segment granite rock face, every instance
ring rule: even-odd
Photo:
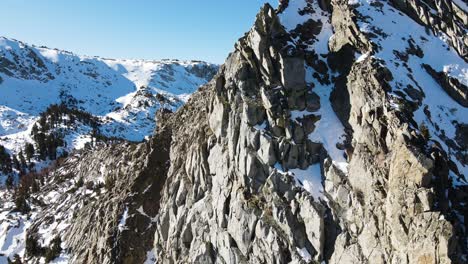
[[[72,263],[137,263],[145,261],[154,235],[154,224],[152,218],[156,214],[160,188],[164,179],[153,178],[153,172],[164,176],[166,167],[161,161],[164,157],[165,147],[157,144],[151,147],[147,144],[122,144],[118,145],[101,146],[99,150],[87,151],[69,158],[49,175],[39,192],[32,194],[30,204],[32,210],[27,216],[32,222],[26,232],[26,248],[24,260],[29,263],[35,263],[45,256],[43,251],[52,246],[51,238],[59,236],[62,240],[63,258]],[[37,243],[42,250],[33,250],[27,245]],[[164,136],[162,132],[157,138],[162,142],[168,142]],[[26,221],[20,218],[17,223],[21,227]]]
[[[467,110],[454,84],[466,85],[466,80],[457,75],[457,69],[466,70],[464,47],[459,41],[465,37],[456,30],[466,31],[466,13],[452,1],[425,1],[428,8],[440,8],[439,13],[431,12],[431,16],[441,16],[451,27],[410,12],[421,12],[420,1],[333,1],[283,0],[277,11],[266,4],[257,16],[254,26],[236,43],[235,48],[212,81],[199,89],[181,109],[174,113],[162,109],[158,114],[158,128],[151,140],[142,144],[107,146],[68,160],[51,175],[50,191],[63,188],[70,180],[61,180],[64,176],[91,181],[104,177],[102,191],[87,196],[83,187],[59,194],[59,202],[43,202],[40,218],[36,216],[29,233],[48,246],[43,230],[54,230],[62,236],[64,254],[73,263],[243,263],[464,263],[467,257],[466,224],[467,209],[466,156],[466,136]],[[48,229],[50,215],[64,215],[54,221],[67,225],[66,229]],[[452,37],[452,41],[444,42],[433,33]],[[441,54],[440,60],[434,61],[427,51]],[[41,257],[25,255],[26,259],[37,262]],[[73,222],[68,217],[62,211],[73,212]],[[42,197],[47,197],[48,189],[44,187]],[[441,73],[443,80],[433,80]],[[84,205],[75,207],[77,200]]]
[[[322,8],[332,6],[331,25],[334,31],[329,45],[329,54],[320,54],[310,46],[318,46],[324,29],[306,30],[300,24],[287,34],[277,22],[287,15],[288,8],[297,7],[297,1],[283,1],[278,15],[268,6],[262,9],[252,30],[242,38],[212,83],[203,89],[202,109],[191,108],[202,100],[197,96],[172,118],[178,120],[206,110],[205,116],[194,118],[201,127],[195,135],[192,125],[175,130],[181,131],[172,150],[170,171],[161,203],[165,205],[158,214],[155,248],[161,263],[202,261],[206,263],[273,263],[326,261],[332,263],[461,263],[466,253],[466,236],[459,212],[447,206],[450,199],[441,190],[456,193],[461,191],[449,183],[450,158],[436,141],[428,141],[413,124],[411,108],[392,107],[393,73],[381,60],[371,56],[357,61],[353,53],[375,52],[386,47],[378,47],[356,21],[357,11],[344,0],[321,4]],[[328,85],[333,88],[340,103],[330,102],[338,113],[345,104],[350,108],[341,117],[344,126],[348,127],[341,147],[347,158],[346,168],[339,167],[322,142],[313,142],[310,138],[323,115],[309,98],[318,97],[311,86]],[[323,173],[323,195],[315,195],[294,184],[300,170],[305,170],[318,163]],[[311,18],[307,26],[323,23],[313,18],[328,9],[319,9],[319,2],[308,1],[298,13]],[[316,81],[306,81],[311,72]],[[186,201],[180,202],[181,192]],[[321,63],[326,70],[320,71]],[[374,8],[383,8],[376,3]]]
[[[292,111],[304,111],[311,101],[304,100],[310,96],[305,80],[304,58],[303,51],[293,46],[288,46],[289,38],[274,10],[267,5],[260,13],[253,29],[237,44],[236,48],[211,84],[195,95],[186,106],[172,117],[174,121],[183,124],[173,128],[175,141],[171,148],[171,165],[161,202],[162,206],[158,214],[155,247],[161,262],[245,263],[249,262],[280,263],[299,261],[301,257],[296,248],[305,249],[320,259],[324,248],[324,225],[325,207],[301,188],[297,188],[292,177],[273,168],[275,164],[285,169],[305,168],[319,161],[321,148],[315,146],[307,137],[318,118],[312,113],[294,121]]]

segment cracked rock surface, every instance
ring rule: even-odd
[[[69,159],[52,173],[49,186],[42,189],[36,198],[42,202],[29,230],[44,246],[49,244],[42,230],[60,233],[63,243],[63,257],[74,263],[238,263],[465,263],[467,259],[466,208],[467,190],[467,144],[466,71],[466,12],[454,1],[400,1],[291,0],[282,2],[277,10],[266,4],[260,11],[252,28],[239,41],[213,80],[194,93],[187,103],[176,112],[160,110],[157,117],[158,127],[152,139],[144,143],[104,146]],[[46,200],[47,194],[81,178],[92,182],[101,177],[105,179],[100,192],[87,196],[83,186],[55,195],[62,202]],[[42,257],[25,254],[24,259],[39,262]],[[50,223],[66,224],[68,228],[50,227]]]

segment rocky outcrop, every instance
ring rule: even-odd
[[[391,77],[370,60],[353,68],[348,77],[350,99],[351,111],[349,122],[353,130],[352,149],[353,153],[349,166],[349,173],[344,177],[332,166],[325,168],[325,189],[330,198],[335,217],[340,220],[342,232],[338,237],[329,263],[350,263],[371,261],[375,263],[421,263],[421,261],[448,263],[455,247],[452,240],[455,235],[449,222],[441,219],[441,212],[434,211],[435,201],[434,183],[431,177],[435,170],[433,156],[413,143],[422,140],[404,125],[399,113],[391,111],[385,95],[385,86],[381,83]]]
[[[352,157],[349,164],[349,171],[346,177],[338,172],[333,166],[325,167],[325,189],[330,198],[335,218],[339,220],[342,232],[337,238],[329,263],[351,263],[372,261],[372,263],[448,263],[461,261],[463,241],[454,229],[460,228],[458,220],[451,218],[456,228],[444,218],[444,211],[438,211],[438,207],[446,197],[440,197],[436,190],[442,183],[433,177],[447,178],[447,172],[440,173],[443,169],[438,157],[445,159],[441,149],[432,147],[428,150],[424,139],[406,123],[410,114],[407,109],[394,110],[391,106],[391,99],[388,95],[393,89],[389,83],[394,79],[390,71],[379,61],[369,57],[362,62],[354,63],[346,77],[350,109],[347,122],[352,129]],[[363,34],[352,32],[353,24],[343,28],[355,14],[342,2],[336,0],[334,11],[343,10],[348,15],[333,15],[332,20],[336,32],[330,46],[331,50],[339,51],[346,45],[362,51],[373,47],[355,39],[363,38]]]
[[[457,52],[466,60],[468,55],[468,37],[466,33],[466,28],[468,25],[468,16],[465,10],[456,1],[448,0],[392,0],[391,2],[398,8],[410,16],[418,22],[425,25],[432,30],[435,35],[441,32],[445,33],[448,37],[448,40]]]
[[[204,78],[207,82],[211,80],[217,72],[218,68],[216,66],[205,64],[196,64],[192,67],[187,69],[188,72],[192,73],[196,76],[201,77],[199,78]]]
[[[140,144],[125,144],[101,146],[96,150],[88,151],[67,159],[56,171],[49,175],[39,193],[33,194],[31,203],[33,222],[26,232],[29,242],[33,240],[43,248],[51,247],[51,237],[59,236],[62,241],[62,257],[73,263],[142,263],[149,258],[147,252],[151,250],[155,230],[154,219],[159,208],[160,193],[167,174],[171,133],[162,127],[151,142]],[[33,250],[26,248],[25,261],[35,262],[44,257],[43,250]],[[163,121],[167,114],[163,109],[159,114],[159,119]]]
[[[429,65],[425,64],[423,66],[427,72],[431,75],[450,96],[464,107],[468,107],[468,87],[462,83],[457,79],[449,76],[443,72],[438,72]]]
[[[26,47],[22,50],[23,62],[19,55],[13,54],[9,54],[4,51],[0,51],[0,72],[8,76],[13,76],[19,78],[30,80],[36,80],[44,82],[54,79],[54,77],[49,71],[46,65],[39,55],[34,50]],[[18,45],[23,45],[23,43],[19,43]]]
[[[81,177],[92,183],[103,176],[101,190],[89,196],[83,187],[63,193],[37,218],[30,232],[41,237],[49,225],[50,212],[60,216],[62,211],[71,211],[75,216],[73,222],[64,217],[55,221],[67,224],[67,230],[59,230],[71,261],[77,263],[141,263],[145,260],[162,263],[463,263],[467,256],[466,237],[466,181],[464,173],[466,158],[460,151],[466,144],[466,119],[453,113],[466,111],[456,102],[459,89],[443,87],[443,81],[434,82],[423,68],[427,61],[421,47],[402,33],[397,36],[406,40],[397,48],[385,42],[391,33],[366,25],[375,14],[397,12],[385,2],[372,2],[359,9],[359,3],[345,0],[321,1],[282,0],[278,11],[267,4],[261,10],[252,29],[236,43],[235,48],[212,81],[198,90],[178,112],[159,111],[158,128],[150,141],[135,145],[108,146],[75,159],[71,158],[52,176],[51,191]],[[442,103],[434,103],[429,96],[444,89],[450,96],[439,93]],[[447,109],[443,116],[433,109]],[[83,205],[75,207],[73,201],[82,201]],[[431,81],[416,80],[423,75]],[[435,125],[441,119],[443,128]],[[44,246],[51,241],[43,238]],[[421,41],[430,41],[426,35]]]
[[[287,41],[287,35],[279,26],[273,11],[267,6],[260,12],[254,27],[238,44],[213,82],[174,116],[174,120],[190,121],[183,118],[206,110],[204,115],[197,117],[199,128],[197,133],[178,127],[177,144],[172,148],[171,167],[162,201],[164,205],[159,213],[155,248],[162,263],[202,261],[208,263],[266,262],[271,263],[324,260],[330,263],[358,263],[371,261],[375,263],[441,263],[458,262],[463,256],[463,232],[456,217],[451,217],[440,207],[448,200],[437,190],[447,188],[446,157],[441,149],[427,146],[424,138],[406,123],[410,113],[392,108],[390,98],[392,73],[377,60],[368,59],[340,71],[345,77],[334,81],[348,93],[349,113],[342,117],[351,129],[348,156],[348,171],[343,171],[327,158],[325,150],[307,139],[319,117],[308,104],[304,74],[300,68],[308,53]],[[332,21],[336,32],[330,45],[332,51],[338,52],[344,48],[363,52],[374,47],[353,23],[353,11],[337,0],[334,4]],[[317,199],[293,184],[290,174],[281,174],[276,168],[280,167],[286,171],[298,168],[305,169],[316,162],[323,164],[325,199]],[[289,112],[307,109],[312,111],[302,119],[294,119]],[[202,110],[195,108],[199,103],[209,106]],[[340,57],[328,61],[331,69],[335,63]],[[312,56],[308,64],[316,65]],[[295,31],[302,38],[304,31]]]
[[[236,51],[230,55],[225,65],[211,83],[192,98],[186,106],[172,117],[177,126],[173,127],[175,141],[171,148],[171,165],[161,202],[163,206],[158,215],[155,246],[160,262],[246,263],[251,262],[282,263],[301,260],[300,249],[313,253],[314,259],[321,259],[325,241],[323,232],[325,207],[306,192],[296,187],[292,177],[272,167],[276,164],[286,170],[307,166],[318,161],[321,150],[305,137],[312,129],[317,117],[312,114],[294,120],[291,116],[292,111],[304,111],[307,107],[311,108],[309,97],[313,98],[313,94],[308,93],[305,78],[303,51],[287,43],[289,39],[273,9],[266,5],[258,16],[254,27],[236,46]]]

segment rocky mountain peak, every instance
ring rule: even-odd
[[[36,250],[27,249],[22,257],[29,261],[40,261],[53,244],[47,232],[61,236],[63,249],[59,256],[73,263],[414,263],[464,263],[467,257],[466,234],[467,197],[466,128],[468,113],[463,101],[466,82],[466,63],[458,27],[466,31],[466,24],[460,24],[466,12],[458,1],[333,1],[283,0],[276,11],[267,3],[260,11],[252,28],[236,43],[235,48],[213,79],[194,93],[178,111],[160,110],[157,115],[158,125],[153,137],[145,143],[111,145],[72,156],[51,172],[44,187],[27,201],[34,212],[27,233]],[[24,214],[5,212],[14,222],[26,223]]]

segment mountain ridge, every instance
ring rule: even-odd
[[[167,107],[174,110],[182,105],[189,95],[210,79],[217,69],[217,65],[196,61],[163,60],[159,61],[105,59],[99,57],[79,56],[70,52],[42,47],[36,47],[2,37],[0,41],[0,87],[4,96],[0,100],[0,131],[1,145],[5,146],[10,155],[17,154],[25,148],[25,144],[30,143],[37,145],[32,134],[33,127],[39,118],[51,105],[58,104],[89,113],[98,119],[100,133],[107,137],[113,137],[134,141],[140,141],[151,135],[155,125],[154,117],[157,109]],[[90,134],[94,128],[77,124],[78,128],[73,128],[73,132],[62,128],[66,145],[57,153],[60,157],[60,152],[69,152],[77,148],[81,148],[91,140]]]
[[[413,6],[398,7],[399,1],[291,0],[282,2],[277,11],[267,4],[261,9],[253,26],[236,44],[234,49],[212,80],[198,90],[175,113],[163,107],[157,113],[158,124],[153,137],[142,143],[107,144],[75,154],[37,180],[40,189],[24,199],[30,212],[15,211],[14,195],[6,193],[8,203],[0,211],[2,241],[17,241],[6,245],[8,257],[13,258],[16,252],[27,262],[42,262],[55,247],[53,236],[61,237],[60,250],[52,255],[61,263],[387,263],[464,263],[467,258],[466,226],[468,187],[467,181],[466,140],[467,109],[463,104],[466,63],[454,41],[449,41],[406,14]],[[453,1],[431,1],[430,8],[449,7]],[[456,32],[452,37],[464,38]],[[420,5],[421,1],[406,1]]]

